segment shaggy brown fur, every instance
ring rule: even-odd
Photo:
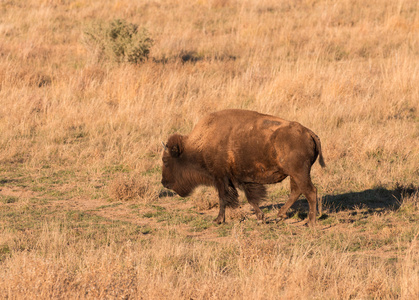
[[[219,196],[219,215],[214,221],[218,223],[225,222],[225,207],[238,207],[238,197],[237,188],[243,189],[247,199],[254,209],[259,220],[263,220],[263,214],[259,207],[259,202],[266,197],[266,190],[263,184],[272,184],[280,182],[290,175],[291,193],[289,199],[279,211],[278,216],[285,219],[287,209],[304,193],[309,204],[309,225],[314,226],[317,207],[317,192],[311,181],[310,174],[311,167],[319,155],[319,162],[321,166],[325,166],[322,154],[320,139],[310,130],[298,123],[288,121],[272,116],[244,110],[223,110],[209,115],[200,120],[188,137],[177,134],[170,136],[165,146],[163,157],[162,183],[165,187],[173,190],[181,196],[187,196],[199,185],[209,185],[217,188]]]

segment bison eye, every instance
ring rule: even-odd
[[[168,165],[168,160],[164,158],[162,160],[163,162],[163,164],[166,168]]]

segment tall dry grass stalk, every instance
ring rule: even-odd
[[[181,234],[182,226],[165,225],[145,218],[143,211],[156,209],[151,203],[165,204],[160,185],[161,143],[173,132],[188,133],[203,114],[226,108],[251,109],[297,121],[314,130],[321,139],[328,168],[322,172],[315,164],[313,177],[320,194],[330,196],[381,188],[393,191],[400,185],[417,187],[419,180],[419,3],[415,0],[355,0],[325,1],[231,0],[151,1],[108,0],[104,1],[19,0],[0,2],[0,188],[9,187],[0,208],[4,221],[0,221],[0,298],[175,298],[340,299],[359,298],[416,299],[418,295],[417,196],[412,196],[412,206],[402,205],[399,211],[381,215],[370,214],[369,223],[360,223],[372,234],[383,234],[377,247],[358,227],[358,222],[342,221],[331,234],[300,229],[297,235],[280,235],[271,240],[249,235],[238,223],[227,236],[215,240],[213,231],[199,240]],[[115,19],[121,19],[147,28],[154,41],[148,61],[138,65],[101,61],[82,44],[84,30],[95,21],[109,22]],[[61,216],[60,204],[75,210],[73,201],[134,198],[135,224],[150,222],[153,234],[138,233],[135,239],[120,240],[125,234],[111,231],[99,238],[97,231],[110,222],[95,219],[86,225],[84,219],[95,214],[94,208],[78,215],[69,209],[70,221],[58,223],[51,215]],[[195,204],[205,210],[214,206],[213,199],[202,198]],[[372,250],[359,253],[355,246],[366,240]],[[148,190],[140,201],[141,183],[138,178],[144,178]],[[274,196],[288,188],[284,184],[270,190]],[[129,225],[112,220],[111,225],[122,229]],[[39,215],[54,219],[38,225]],[[337,213],[329,217],[337,222],[344,217]],[[385,257],[372,255],[378,247]],[[400,238],[400,247],[395,247],[395,236]],[[387,219],[400,225],[385,225]],[[293,227],[278,227],[285,232]],[[386,249],[393,254],[385,258]],[[21,190],[28,192],[23,200]]]

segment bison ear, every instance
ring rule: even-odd
[[[167,146],[171,156],[175,158],[179,157],[183,152],[184,148],[183,141],[184,136],[177,134],[173,134],[175,135],[170,136],[166,146]]]

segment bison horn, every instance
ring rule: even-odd
[[[167,145],[163,142],[161,142],[163,146],[164,150],[167,150]]]

